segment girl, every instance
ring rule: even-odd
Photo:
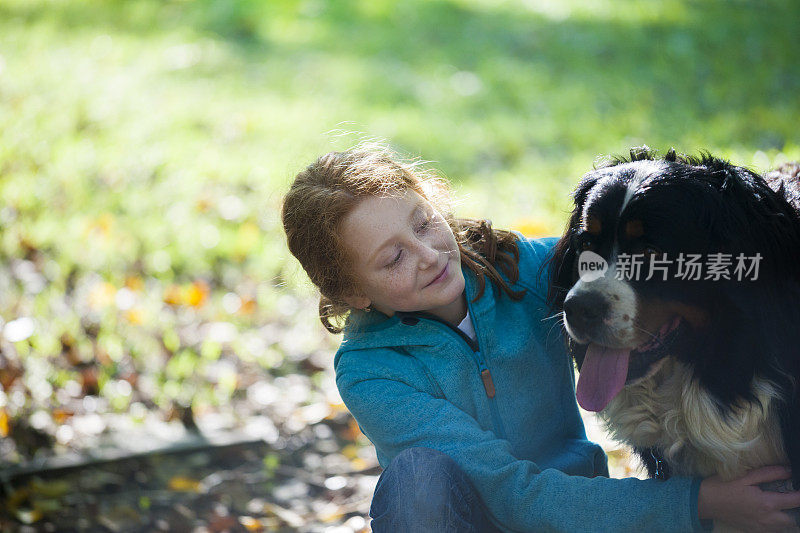
[[[789,477],[784,467],[761,468],[738,480],[672,478],[666,481],[608,478],[607,458],[599,446],[587,440],[575,400],[573,364],[564,351],[563,340],[547,320],[546,285],[541,268],[557,239],[526,239],[514,233],[493,229],[488,221],[456,220],[447,209],[445,183],[430,172],[398,160],[384,148],[364,146],[348,151],[327,154],[298,174],[285,198],[282,215],[289,248],[321,293],[319,312],[322,323],[331,333],[345,332],[334,360],[337,387],[344,402],[374,446],[382,469],[370,510],[373,531],[683,531],[708,529],[711,519],[722,519],[741,528],[776,531],[793,526],[793,521],[780,510],[800,505],[800,494],[763,493],[755,484]]]

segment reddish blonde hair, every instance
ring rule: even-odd
[[[507,231],[492,229],[488,220],[455,219],[449,209],[447,182],[415,162],[402,161],[386,148],[378,145],[362,145],[343,152],[332,152],[322,156],[297,175],[283,201],[282,218],[289,250],[299,261],[311,280],[320,290],[319,316],[326,329],[333,333],[341,332],[347,315],[351,310],[344,298],[358,293],[359,282],[353,275],[350,260],[338,229],[341,221],[362,198],[414,191],[430,202],[444,217],[453,231],[459,248],[462,264],[477,274],[479,285],[478,299],[484,293],[485,275],[513,299],[520,299],[525,291],[513,291],[497,271],[498,266],[513,283],[517,281],[519,255],[516,235]]]

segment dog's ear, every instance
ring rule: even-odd
[[[577,251],[573,246],[573,231],[580,227],[583,205],[589,192],[599,178],[599,173],[591,172],[582,178],[572,195],[573,197],[574,207],[564,233],[553,249],[551,257],[544,263],[543,267],[548,269],[548,287],[547,302],[553,312],[559,312],[563,310],[563,303],[567,293],[577,280],[575,267],[577,258]]]
[[[575,282],[574,276],[575,264],[577,257],[576,252],[571,243],[572,237],[571,226],[575,220],[571,220],[570,225],[553,249],[553,253],[547,263],[549,283],[547,297],[547,302],[553,312],[559,312],[563,310],[563,304],[567,293]],[[574,213],[571,218],[576,218]]]

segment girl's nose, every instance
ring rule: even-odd
[[[420,241],[419,253],[420,258],[419,263],[419,268],[423,270],[435,265],[438,261],[438,252],[431,243]]]

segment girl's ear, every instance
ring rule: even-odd
[[[350,296],[343,299],[351,308],[358,309],[363,309],[369,306],[371,302],[367,297],[363,296]]]

